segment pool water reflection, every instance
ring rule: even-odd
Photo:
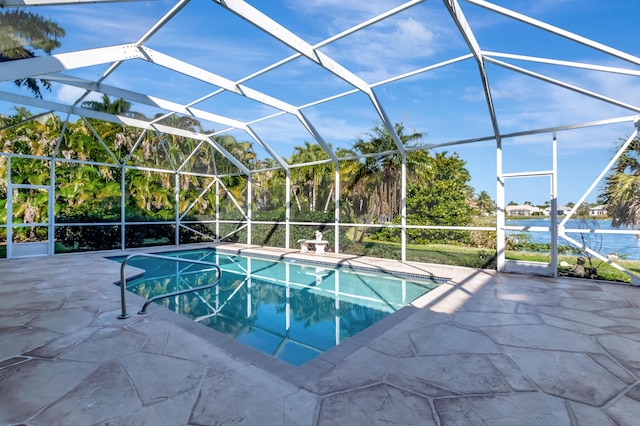
[[[288,363],[298,366],[342,342],[436,287],[441,282],[413,279],[409,280],[386,274],[352,270],[290,261],[286,262],[217,253],[213,250],[191,250],[162,254],[218,263],[223,271],[220,284],[208,289],[160,300],[156,302],[175,312],[179,313]],[[215,272],[207,266],[140,257],[131,259],[128,264],[145,270],[145,275],[127,283],[128,290],[147,298],[155,295],[180,289],[200,286],[215,278]]]

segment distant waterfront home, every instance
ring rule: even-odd
[[[510,205],[505,207],[506,215],[517,216],[530,216],[536,214],[541,214],[542,210],[537,207],[530,205]]]
[[[596,205],[598,206],[591,207],[589,210],[589,215],[592,216],[605,216],[607,215],[607,211],[605,206],[603,205]]]
[[[573,208],[565,205],[558,205],[556,211],[557,216],[564,216],[568,214],[572,209]],[[550,216],[552,210],[548,207],[544,209],[543,214],[545,216]],[[590,215],[594,215],[592,214],[590,210]],[[606,210],[605,213],[603,214],[606,214]]]

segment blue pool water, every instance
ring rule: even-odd
[[[351,337],[386,316],[391,314],[437,286],[442,280],[405,279],[395,276],[367,271],[355,271],[345,268],[334,268],[320,264],[306,264],[294,261],[285,262],[225,254],[210,249],[182,251],[161,254],[218,263],[223,272],[220,284],[208,289],[156,301],[174,312],[179,313],[288,363],[298,366]],[[127,289],[146,298],[179,289],[204,285],[214,279],[216,274],[211,268],[203,265],[140,257],[134,257],[126,263],[146,270],[143,276],[127,282]],[[121,261],[124,257],[111,259]]]

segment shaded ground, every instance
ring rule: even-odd
[[[451,282],[440,286],[408,307],[299,368],[289,366],[154,305],[146,317],[135,316],[143,300],[132,294],[127,295],[132,318],[119,321],[119,289],[111,283],[119,279],[119,264],[104,259],[101,254],[89,253],[30,259],[0,260],[0,424],[55,425],[83,424],[140,425],[282,424],[299,425],[363,424],[470,425],[636,425],[640,414],[640,288],[573,279],[553,279],[500,274],[487,271],[326,255],[321,259],[452,278]],[[302,256],[273,248],[262,253]],[[230,245],[225,250],[244,250],[243,246]]]

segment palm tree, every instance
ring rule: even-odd
[[[18,9],[0,12],[0,62],[36,57],[35,51],[39,50],[49,55],[53,49],[61,46],[59,39],[65,36],[65,31],[57,24],[48,19],[34,13]],[[46,79],[24,78],[13,81],[20,87],[27,87],[37,98],[42,98],[41,86],[49,91],[52,84]]]
[[[309,211],[316,211],[319,197],[320,198],[323,187],[329,190],[330,184],[328,183],[333,181],[330,171],[334,167],[328,163],[322,163],[308,166],[293,168],[291,173],[293,182],[292,186],[296,189],[293,195],[297,197],[302,191],[307,197]],[[304,146],[294,146],[294,152],[289,160],[290,164],[313,162],[328,159],[328,155],[320,145],[308,143],[306,140]],[[300,203],[297,208],[301,208]]]
[[[84,101],[81,105],[82,108],[91,109],[97,111],[109,113],[119,115],[121,115],[129,111],[131,107],[131,103],[123,99],[119,99],[113,102],[108,95],[103,95],[100,101]]]
[[[255,169],[255,163],[257,160],[257,155],[254,150],[251,142],[247,141],[239,142],[231,135],[214,136],[215,141],[232,156],[250,169]],[[238,172],[238,168],[226,158],[217,152],[215,154],[215,160],[217,169],[217,173],[222,174]]]
[[[267,158],[258,160],[256,164],[257,169],[272,169],[276,168],[278,170],[269,170],[262,172],[252,174],[253,190],[253,194],[252,199],[254,203],[254,211],[258,210],[263,211],[281,209],[284,215],[284,210],[286,195],[285,173],[279,166],[275,160]]]
[[[495,204],[488,193],[484,190],[479,193],[476,199],[476,203],[477,207],[481,214],[485,213],[489,214],[495,211]]]
[[[157,120],[157,123],[172,127],[195,132],[203,132],[202,124],[199,120],[193,117],[189,116],[174,114],[168,115],[162,118],[164,114],[159,113],[154,116],[154,120]]]
[[[629,145],[624,152],[616,162],[608,176],[605,179],[604,185],[599,197],[607,207],[607,209],[612,218],[612,226],[617,227],[625,226],[637,229],[640,227],[640,139],[636,138]]]
[[[21,107],[16,109],[16,114],[9,116],[0,116],[0,127],[5,126],[11,126],[0,133],[5,148],[16,154],[23,154],[39,156],[47,156],[51,155],[59,138],[63,123],[58,116],[51,114],[47,114],[36,118],[27,110]]]
[[[365,222],[369,222],[376,216],[396,217],[400,212],[400,179],[402,158],[392,137],[387,128],[382,125],[377,125],[369,135],[369,140],[359,139],[354,145],[354,149],[363,155],[390,151],[396,152],[382,156],[367,157],[360,163],[360,167],[353,176],[346,189],[353,191],[354,210],[367,214]],[[400,123],[395,124],[395,130],[400,139],[405,146],[422,138],[422,133],[405,134],[405,127]]]

